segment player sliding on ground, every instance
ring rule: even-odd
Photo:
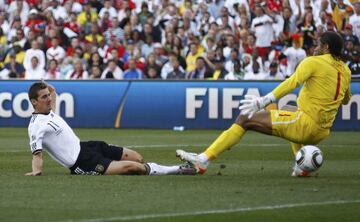
[[[241,112],[232,126],[221,134],[204,152],[198,155],[180,150],[176,151],[178,157],[193,164],[199,173],[204,174],[210,162],[216,158],[223,152],[229,149],[239,142],[247,130],[252,130],[266,134],[281,137],[291,142],[291,146],[295,155],[304,144],[310,144],[315,145],[328,136],[337,112],[340,105],[348,103],[351,97],[350,84],[351,73],[349,69],[342,59],[343,40],[336,32],[326,32],[320,37],[313,56],[306,58],[300,63],[292,76],[283,82],[271,92],[263,97],[259,97],[251,95],[246,95],[244,99],[239,102],[242,104],[239,108]],[[294,111],[272,110],[263,110],[268,104],[272,103],[286,95],[303,83],[303,85],[297,101],[297,109]],[[308,176],[308,173],[300,170],[295,164],[292,176]]]
[[[28,129],[31,150],[33,155],[32,162],[32,171],[24,175],[37,176],[42,174],[43,170],[43,164],[42,151],[46,150],[53,159],[65,167],[70,169],[72,174],[93,175],[157,175],[180,174],[195,174],[195,169],[187,163],[179,166],[164,166],[153,163],[143,163],[143,159],[141,155],[135,151],[125,148],[114,146],[101,141],[95,141],[81,142],[67,123],[59,115],[55,114],[56,95],[55,88],[43,82],[37,82],[32,85],[29,90],[29,98],[35,110],[30,121]]]

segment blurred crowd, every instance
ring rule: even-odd
[[[344,56],[354,78],[360,78],[359,42],[360,34],[360,0],[185,0],[49,0],[0,0],[0,79],[18,78],[23,79],[192,79],[259,80],[283,80],[292,74],[301,60],[313,53],[320,35],[326,31],[336,31],[342,35],[345,43]]]

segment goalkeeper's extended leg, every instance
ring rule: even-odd
[[[222,153],[226,150],[228,150],[239,142],[247,130],[253,130],[267,134],[271,134],[271,117],[269,111],[262,111],[257,113],[250,119],[243,115],[239,115],[235,123],[227,130],[222,133],[204,152],[198,155],[191,153],[186,152],[182,150],[177,150],[176,153],[178,157],[183,160],[192,163],[195,167],[198,173],[204,174],[210,161],[215,159]]]
[[[222,133],[204,152],[198,155],[191,153],[186,152],[182,150],[177,150],[176,155],[181,159],[189,162],[193,164],[199,174],[204,174],[209,163],[209,160],[212,160],[219,156],[224,151],[229,149],[233,146],[238,143],[246,131],[241,126],[237,124],[233,124],[230,128]]]

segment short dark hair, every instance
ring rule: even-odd
[[[46,83],[42,82],[37,82],[33,84],[32,84],[29,89],[28,94],[29,100],[34,99],[36,100],[38,97],[38,93],[39,91],[47,88],[48,87]]]
[[[327,31],[322,34],[320,38],[320,42],[323,44],[327,44],[329,48],[329,51],[332,56],[337,59],[343,60],[345,59],[343,53],[342,53],[344,45],[344,43],[343,39],[340,35],[335,32],[329,31]]]

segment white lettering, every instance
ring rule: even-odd
[[[65,117],[70,118],[74,118],[74,100],[73,96],[69,93],[63,93],[57,96],[56,104],[56,107],[59,107],[56,109],[56,113],[59,115],[60,115],[60,111],[61,103],[63,102],[65,106]]]
[[[354,102],[356,104],[357,114],[357,120],[359,120],[360,118],[360,95],[358,94],[356,95],[352,95],[351,99],[347,105],[342,105],[342,119],[345,120],[350,120],[351,118],[351,106]]]
[[[12,94],[8,92],[0,93],[0,118],[10,118],[13,116],[13,112],[17,116],[23,118],[29,118],[33,112],[33,108],[28,98],[28,94],[24,92],[18,94],[13,98]],[[65,107],[65,117],[70,118],[74,118],[74,97],[69,93],[63,93],[57,96],[57,113],[59,113],[61,109],[62,102]],[[4,104],[7,100],[11,103],[12,107],[8,109],[4,109]]]
[[[13,110],[16,115],[20,117],[25,118],[30,117],[33,111],[33,108],[28,98],[28,94],[24,92],[25,93],[20,93],[16,95],[13,101]],[[27,108],[25,109],[24,110],[22,106],[23,102],[27,102],[26,103]]]
[[[289,94],[281,98],[278,102],[278,109],[283,109],[281,108],[289,103],[289,102],[294,101],[296,102],[297,98],[297,95],[295,94]]]
[[[254,95],[260,97],[261,96],[258,88],[248,88],[246,95]]]
[[[233,100],[233,96],[241,96],[243,95],[244,89],[242,88],[224,88],[223,91],[223,110],[222,115],[223,113],[223,119],[232,119],[233,117],[233,109],[235,109],[239,107],[240,101],[238,100]]]
[[[209,105],[208,115],[209,113],[209,119],[217,119],[218,117],[218,89],[216,88],[210,88],[209,91],[209,99],[208,97]]]
[[[194,119],[196,115],[196,110],[197,108],[201,108],[203,104],[203,101],[196,100],[196,96],[204,96],[206,93],[207,89],[205,88],[187,88],[186,91],[186,118],[190,119]]]
[[[3,106],[3,103],[6,101],[10,101],[12,100],[12,96],[11,93],[4,92],[6,93],[0,93],[0,117],[5,118],[10,118],[12,114],[11,111],[12,110],[5,110]]]

